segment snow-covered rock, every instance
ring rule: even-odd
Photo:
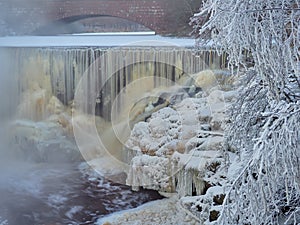
[[[197,86],[195,87],[200,87],[205,90],[208,90],[213,87],[217,85],[218,83],[214,73],[212,70],[205,70],[193,75],[194,83]]]
[[[161,109],[153,113],[147,121],[137,123],[134,127],[124,149],[126,157],[126,162],[130,163],[130,169],[128,174],[127,183],[136,189],[139,187],[151,188],[156,190],[172,192],[175,191],[181,196],[202,194],[208,183],[213,186],[220,175],[215,175],[220,165],[224,162],[222,153],[223,147],[223,132],[222,125],[225,121],[225,114],[226,106],[234,97],[234,92],[228,93],[218,90],[211,90],[210,94],[206,97],[196,98],[186,98],[176,104]],[[206,177],[206,170],[210,170],[211,174]]]
[[[129,169],[126,183],[136,189],[143,187],[157,190],[165,192],[176,192],[181,199],[180,203],[182,207],[191,212],[200,219],[201,224],[203,223],[215,221],[219,215],[222,202],[225,196],[225,192],[221,187],[225,182],[226,173],[225,166],[226,159],[223,154],[224,142],[223,132],[227,119],[225,111],[231,103],[236,97],[236,91],[227,91],[216,89],[216,78],[211,76],[212,71],[205,71],[193,77],[194,81],[189,81],[189,85],[203,89],[196,94],[195,97],[186,97],[177,102],[152,113],[148,119],[134,125],[129,138],[125,144],[124,150]],[[190,86],[190,88],[187,87],[188,93],[194,87]],[[148,106],[146,111],[149,112],[148,108],[154,109]]]
[[[220,213],[225,196],[225,191],[223,187],[219,186],[215,186],[210,188],[209,188],[205,194],[200,196],[194,196],[182,197],[180,200],[180,204],[184,207],[189,210],[200,219],[200,223],[203,224],[208,224],[211,222],[216,221]]]
[[[160,152],[159,155],[164,154],[168,154],[168,152],[174,148],[173,151],[180,147],[175,144],[176,140],[180,140],[180,136],[181,123],[178,113],[173,109],[169,107],[166,107],[154,113],[148,122],[141,122],[135,125],[128,140],[125,145],[126,148],[134,151],[138,151],[152,156],[157,155],[157,152]]]
[[[131,162],[130,171],[129,169],[128,177],[126,182],[130,184],[134,190],[138,190],[139,187],[142,187],[150,189],[158,190],[166,192],[171,192],[172,187],[172,183],[170,181],[170,160],[167,158],[155,156],[144,155],[138,156],[133,158]]]

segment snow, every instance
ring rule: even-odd
[[[299,2],[274,0],[258,1],[209,0],[204,2],[201,12],[195,15],[192,20],[195,30],[202,37],[221,46],[221,51],[228,53],[229,65],[233,68],[237,68],[237,73],[240,77],[240,87],[236,101],[228,112],[230,117],[227,125],[224,145],[228,164],[227,183],[229,187],[217,224],[299,224],[300,185],[299,180],[299,121],[300,116],[299,103],[300,99],[299,64],[299,16]],[[210,15],[207,20],[203,22],[203,17]],[[220,125],[216,120],[216,126]]]
[[[169,38],[156,35],[106,35],[63,35],[61,36],[22,36],[0,37],[0,47],[76,47],[89,47],[93,46],[104,47],[117,47],[125,45],[128,46],[132,45],[133,46],[170,46],[193,47],[195,44],[195,39],[189,38]]]
[[[96,224],[99,225],[109,225],[107,224],[116,225],[138,225],[142,224],[149,225],[157,224],[164,225],[184,225],[188,224],[193,225],[199,224],[199,220],[194,216],[189,211],[184,209],[179,203],[179,198],[175,195],[169,198],[161,200],[157,200],[143,205],[134,209],[118,212],[105,217],[98,220]]]
[[[8,225],[8,221],[6,220],[2,220],[1,216],[0,219],[0,225]]]
[[[131,164],[126,182],[132,186],[132,188],[137,190],[141,186],[145,188],[163,191],[169,191],[170,187],[169,181],[170,171],[168,170],[169,160],[166,158],[156,156],[143,155],[134,157],[131,161]]]
[[[202,225],[221,211],[221,203],[218,205],[214,205],[214,201],[220,197],[222,202],[225,193],[220,184],[225,184],[224,179],[226,175],[224,168],[225,160],[223,152],[224,145],[223,126],[226,120],[225,111],[230,103],[236,99],[236,91],[226,91],[218,89],[212,83],[210,78],[204,78],[202,73],[201,87],[205,86],[207,81],[207,88],[196,94],[200,97],[191,98],[187,96],[180,101],[154,112],[146,122],[140,122],[135,125],[128,140],[125,145],[124,151],[127,152],[127,161],[130,165],[126,183],[134,189],[141,187],[149,188],[165,192],[176,193],[179,199],[176,204],[180,204],[184,209],[191,212],[200,219]],[[130,216],[130,223],[148,222],[149,218],[144,220],[140,218],[141,214],[136,218]],[[120,219],[113,220],[112,224],[118,224],[121,218],[126,220],[125,213],[115,217]],[[156,221],[159,224],[169,224],[163,219]],[[192,89],[193,82],[199,82],[194,75],[194,81],[189,83]],[[196,208],[201,206],[204,210],[200,212]],[[167,214],[171,212],[166,208]],[[147,207],[147,211],[153,208]]]

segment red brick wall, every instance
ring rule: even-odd
[[[178,20],[180,14],[185,10],[184,1],[164,0],[32,0],[28,1],[18,0],[0,0],[0,4],[9,4],[7,8],[10,8],[8,15],[14,20],[14,23],[19,23],[23,24],[23,28],[28,30],[30,26],[33,30],[50,22],[74,16],[85,15],[105,15],[119,17],[133,21],[143,25],[160,34],[174,33],[179,25],[174,22]],[[183,4],[182,7],[177,4]]]

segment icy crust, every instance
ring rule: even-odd
[[[162,109],[152,114],[150,118],[145,122],[140,122],[135,125],[128,140],[125,145],[126,159],[130,164],[130,167],[127,179],[127,184],[132,186],[135,190],[139,187],[144,187],[166,192],[178,192],[180,196],[203,194],[208,185],[211,186],[217,183],[218,177],[213,175],[224,161],[222,153],[223,145],[223,129],[226,119],[225,115],[226,105],[234,99],[235,92],[230,91],[226,92],[220,90],[212,89],[208,92],[204,92],[198,93],[198,98],[185,98],[181,102]],[[211,177],[206,177],[208,172],[212,172]]]
[[[193,98],[187,97],[181,101],[163,108],[152,114],[148,121],[136,123],[129,138],[124,147],[126,160],[130,165],[126,183],[131,186],[136,190],[140,187],[148,188],[158,190],[164,192],[176,192],[180,200],[176,204],[190,212],[200,220],[196,224],[210,224],[218,218],[225,195],[225,191],[227,171],[225,169],[225,160],[223,152],[223,131],[227,118],[225,112],[227,108],[236,98],[236,91],[231,91],[220,90],[215,87],[211,87],[198,92]],[[195,79],[199,83],[202,79]],[[115,220],[113,224],[119,224]],[[210,86],[214,83],[210,81]],[[140,221],[142,218],[136,218]]]
[[[223,201],[224,201],[225,195],[225,191],[223,187],[219,186],[215,186],[208,189],[206,194],[198,196],[193,196],[181,197],[180,202],[181,206],[191,211],[199,220],[200,224],[210,224],[210,222],[215,221],[218,217],[221,210]]]
[[[132,165],[129,172],[126,182],[130,184],[134,190],[138,190],[140,186],[145,187],[143,188],[158,190],[167,192],[171,192],[171,186],[169,180],[169,170],[170,172],[169,165],[170,163],[168,159],[163,157],[144,155],[140,155],[142,156],[137,156],[132,159]]]
[[[178,140],[182,139],[181,134],[181,122],[178,113],[173,109],[169,107],[166,107],[153,114],[149,122],[141,122],[135,125],[131,133],[130,139],[126,142],[125,147],[132,150],[137,152],[137,154],[141,153],[153,156],[158,156],[171,155],[173,152],[173,150],[180,150],[180,146],[178,146]]]
[[[68,162],[81,161],[82,159],[79,151],[73,139],[61,124],[59,122],[61,118],[54,116],[48,120],[43,121],[35,122],[28,120],[18,120],[11,124],[9,132],[10,137],[10,141],[12,145],[12,150],[11,154],[13,154],[18,158],[32,162]],[[66,119],[69,116],[65,115]]]

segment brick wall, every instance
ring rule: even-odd
[[[8,27],[10,26],[15,29],[20,33],[29,33],[41,26],[44,26],[51,22],[72,17],[84,15],[105,15],[123,18],[143,25],[160,34],[170,34],[175,33],[180,23],[178,25],[178,19],[188,10],[182,1],[172,0],[31,0],[27,1],[19,0],[0,0],[1,9],[7,8],[6,13],[0,13],[0,22],[4,20]],[[190,14],[186,12],[186,18],[182,19],[182,25],[186,24],[189,18]]]

